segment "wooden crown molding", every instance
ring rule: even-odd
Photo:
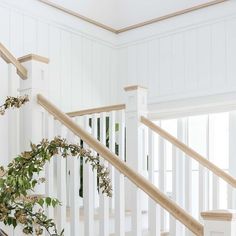
[[[40,56],[35,54],[30,54],[26,55],[22,57],[18,58],[18,61],[21,63],[28,61],[33,60],[45,63],[46,64],[50,63],[49,62],[49,59],[45,57]]]
[[[205,8],[218,4],[225,2],[230,0],[215,0],[211,1],[188,8],[178,11],[159,17],[143,22],[119,29],[116,29],[99,22],[92,19],[84,16],[78,13],[71,10],[65,8],[57,4],[50,2],[50,0],[38,0],[38,1],[48,5],[56,9],[80,19],[101,28],[116,34],[124,33],[125,32],[139,28],[152,24],[165,20],[178,16],[185,14]]]

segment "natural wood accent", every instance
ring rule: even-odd
[[[113,33],[118,34],[132,30],[149,25],[155,23],[165,20],[191,12],[195,11],[212,6],[218,4],[225,2],[230,0],[216,0],[210,1],[206,3],[198,5],[188,8],[178,11],[159,17],[143,22],[119,29],[115,29],[106,25],[84,16],[71,10],[65,8],[57,4],[53,3],[48,0],[37,0],[39,1],[50,6],[55,8],[66,13],[78,18],[94,25],[109,31]]]
[[[200,223],[184,210],[180,207],[173,201],[160,191],[159,189],[140,174],[135,171],[117,156],[86,131],[82,128],[75,122],[66,114],[61,111],[43,96],[38,93],[37,98],[38,103],[76,135],[78,136],[93,149],[98,153],[107,161],[123,174],[129,178],[133,183],[149,195],[155,202],[159,204],[178,220],[184,224],[187,228],[198,236],[203,236],[203,225]]]
[[[158,134],[163,138],[167,140],[174,145],[184,152],[186,155],[192,158],[197,161],[197,162],[211,171],[216,175],[221,178],[223,179],[229,184],[235,188],[236,188],[236,179],[211,162],[195,151],[164,130],[158,126],[148,119],[142,116],[141,118],[141,122],[152,130]]]
[[[98,22],[94,20],[84,16],[71,10],[65,8],[57,4],[51,2],[47,0],[37,0],[39,1],[50,6],[66,13],[82,20],[92,24],[96,26],[104,29],[113,33],[117,33],[117,30],[114,29],[108,26]]]
[[[46,64],[50,63],[49,62],[49,59],[45,57],[40,56],[35,54],[28,54],[28,55],[18,58],[18,61],[21,63],[26,62],[32,60],[33,60],[45,63]]]
[[[124,86],[124,90],[127,92],[128,91],[138,90],[139,88],[144,89],[148,89],[146,87],[138,85],[134,85],[125,87]]]
[[[159,17],[153,19],[140,23],[133,25],[117,30],[117,34],[125,32],[132,30],[149,25],[155,23],[165,20],[191,12],[199,10],[205,8],[221,3],[228,1],[230,0],[215,0],[202,4],[198,5],[188,8],[178,11],[172,13]]]
[[[75,117],[87,115],[98,113],[108,112],[118,110],[122,110],[126,108],[125,104],[117,104],[119,105],[115,105],[100,107],[88,109],[77,111],[67,113],[67,115],[71,117]]]
[[[0,43],[0,55],[6,63],[11,64],[12,64],[16,67],[17,73],[22,79],[27,79],[27,71],[25,67],[21,65],[21,63],[9,52],[7,48],[3,46],[4,45]]]
[[[205,220],[218,221],[235,221],[236,219],[236,211],[234,210],[214,210],[210,211],[204,212],[201,213],[201,217]]]

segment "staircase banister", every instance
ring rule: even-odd
[[[105,106],[93,108],[81,110],[77,111],[69,112],[66,114],[71,117],[76,117],[81,116],[94,114],[99,113],[114,111],[122,110],[126,108],[126,105],[124,104],[117,104],[115,105]]]
[[[173,136],[148,119],[142,116],[141,115],[140,121],[149,128],[153,131],[160,135],[163,138],[167,140],[175,146],[179,148],[181,150],[188,156],[192,158],[200,164],[205,167],[216,175],[224,180],[233,187],[236,188],[236,179],[232,176],[224,171],[220,168],[205,158],[201,155]]]
[[[25,67],[23,66],[22,65],[17,59],[17,58],[14,57],[4,45],[0,43],[0,55],[6,63],[14,65],[17,71],[17,74],[23,79],[27,79],[27,71]]]
[[[178,206],[175,202],[170,199],[164,194],[154,185],[147,180],[141,175],[135,171],[117,156],[113,153],[96,139],[87,132],[71,119],[68,115],[64,113],[58,108],[43,96],[39,94],[37,96],[37,100],[39,104],[59,121],[64,125],[72,132],[83,140],[93,149],[98,153],[107,161],[111,164],[123,174],[127,177],[137,186],[150,196],[154,201],[160,205],[179,221],[183,223],[188,229],[198,236],[203,236],[203,225],[200,223],[189,214],[185,210]]]

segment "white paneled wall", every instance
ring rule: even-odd
[[[141,84],[149,88],[149,103],[156,103],[179,99],[187,99],[191,97],[199,97],[209,95],[213,95],[221,93],[225,93],[236,90],[236,81],[235,77],[236,73],[235,65],[236,53],[235,38],[236,40],[236,16],[228,17],[202,24],[193,25],[186,28],[180,28],[174,31],[155,35],[132,43],[128,43],[119,47],[118,51],[120,92],[125,84]],[[122,98],[122,91],[119,96]]]
[[[62,13],[54,13],[52,9],[48,8],[49,14],[45,16],[44,5],[36,1],[32,1],[26,0],[20,4],[14,1],[1,1],[0,6],[0,41],[17,57],[32,53],[50,58],[49,69],[49,79],[48,84],[49,96],[52,101],[65,111],[77,110],[90,107],[100,106],[108,104],[115,103],[114,89],[115,81],[115,70],[114,65],[116,61],[114,47],[103,39],[105,34],[109,35],[109,32],[105,33],[101,30],[101,35],[88,24],[87,29],[94,32],[94,38],[84,31],[79,29],[66,26],[57,22],[63,18],[68,25],[72,24],[74,19],[69,16]],[[16,75],[9,79],[9,73],[10,67],[0,59],[1,82],[0,91],[0,102],[1,104],[9,93],[16,95],[19,84],[19,79]],[[6,139],[0,143],[0,156],[8,157],[8,137],[8,115],[0,118],[0,129]],[[56,16],[53,20],[49,19],[50,15]],[[76,24],[84,24],[77,20]],[[33,7],[31,11],[26,7]],[[0,164],[7,164],[8,160],[5,162]],[[24,9],[20,9],[24,5]]]

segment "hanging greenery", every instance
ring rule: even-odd
[[[46,163],[50,161],[53,156],[60,158],[65,158],[69,156],[85,159],[85,162],[91,165],[93,170],[97,169],[97,175],[99,179],[99,189],[110,198],[112,195],[112,189],[111,182],[109,178],[109,171],[101,162],[99,156],[93,156],[90,151],[85,149],[80,145],[68,143],[66,140],[60,137],[56,137],[52,140],[43,139],[39,144],[31,144],[31,149],[22,153],[13,160],[6,168],[0,166],[0,220],[6,225],[15,227],[19,224],[23,225],[23,232],[26,234],[32,234],[41,235],[45,229],[49,235],[58,236],[64,235],[64,230],[58,232],[53,219],[48,219],[44,211],[44,207],[55,207],[61,204],[59,200],[54,198],[34,195],[29,195],[30,191],[32,193],[37,185],[46,181],[45,179],[39,177],[39,173],[43,170]],[[22,97],[14,99],[9,97],[10,105],[5,106],[5,110],[11,107],[19,107],[26,102]]]

